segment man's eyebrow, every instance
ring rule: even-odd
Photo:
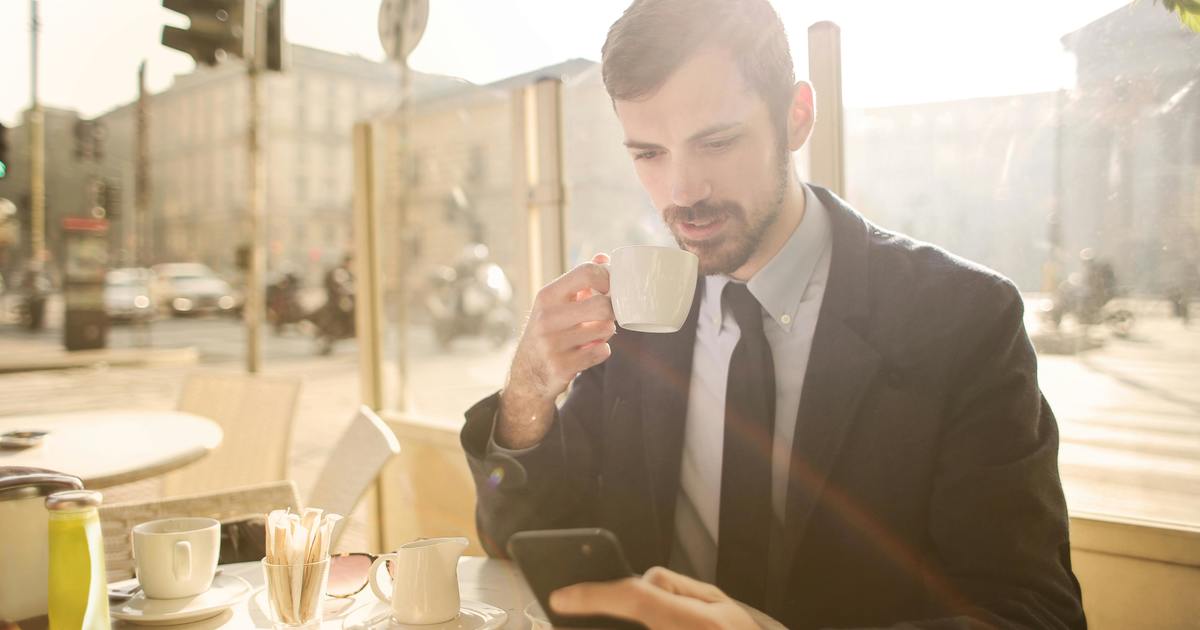
[[[693,134],[688,138],[688,142],[693,142],[709,136],[733,129],[737,127],[741,126],[742,122],[732,122],[728,123],[718,123],[705,128]],[[634,140],[625,140],[623,145],[628,148],[638,150],[647,150],[662,149],[662,146],[654,143],[645,142]]]
[[[625,140],[623,144],[629,149],[642,150],[648,150],[663,149],[661,145],[633,140]]]
[[[728,123],[720,123],[712,125],[695,133],[688,138],[688,142],[693,142],[709,136],[733,129],[740,126],[742,122],[730,122]]]

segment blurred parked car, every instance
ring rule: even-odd
[[[241,298],[226,281],[222,279],[206,265],[199,263],[166,263],[154,266],[153,298],[159,309],[177,316],[204,313],[236,313],[241,305]]]
[[[105,308],[110,319],[117,321],[146,321],[152,318],[155,312],[154,305],[151,299],[151,288],[154,272],[145,268],[120,268],[108,271],[106,275],[105,298]]]

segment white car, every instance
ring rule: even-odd
[[[156,311],[150,296],[153,272],[145,268],[119,268],[107,271],[104,298],[106,312],[111,320],[132,321],[145,321],[151,319]]]
[[[206,265],[199,263],[166,263],[153,266],[155,275],[154,286],[154,299],[160,309],[175,315],[183,315],[205,313],[234,313],[240,304],[239,296],[226,281],[222,279]]]

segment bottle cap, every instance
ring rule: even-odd
[[[79,490],[72,490],[51,494],[45,501],[46,509],[52,511],[64,511],[79,510],[98,507],[102,501],[102,495],[99,491]]]

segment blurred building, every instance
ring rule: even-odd
[[[1200,261],[1200,37],[1182,28],[1174,15],[1151,3],[1140,2],[1115,11],[1062,38],[1065,49],[1076,56],[1077,80],[1074,89],[1057,92],[850,111],[846,115],[848,197],[873,220],[1002,271],[1027,291],[1051,288],[1080,267],[1079,254],[1085,247],[1113,264],[1121,290],[1160,296]]]
[[[1113,12],[1064,37],[1063,44],[1077,58],[1077,86],[1064,95],[1059,192],[1061,199],[1061,249],[1063,258],[1071,262],[1083,247],[1093,248],[1098,256],[1112,261],[1120,283],[1136,290],[1160,295],[1175,284],[1184,267],[1200,265],[1200,36],[1181,27],[1176,16],[1154,3],[1139,2]]]
[[[211,68],[199,67],[190,74],[177,76],[169,89],[149,97],[147,109],[150,197],[147,210],[149,251],[137,255],[135,231],[136,135],[137,103],[126,104],[98,118],[107,130],[108,147],[102,163],[107,176],[120,183],[123,193],[114,232],[118,258],[151,263],[192,260],[204,262],[227,275],[235,274],[235,250],[249,241],[246,237],[248,100],[248,86],[243,64],[232,61]],[[351,249],[353,167],[351,137],[353,123],[398,106],[399,72],[394,65],[292,45],[291,65],[284,74],[267,73],[263,91],[267,180],[266,227],[268,269],[295,271],[315,283],[323,270]],[[416,92],[451,81],[418,73],[412,80]]]
[[[1055,170],[1058,97],[1054,92],[846,111],[847,199],[876,223],[937,245],[1003,272],[1025,290],[1037,290],[1048,249],[1046,224],[1055,207]]]
[[[76,111],[43,107],[44,125],[46,245],[50,258],[50,271],[55,272],[64,252],[59,229],[63,218],[74,216],[89,216],[95,202],[96,183],[101,171],[91,146],[85,154],[77,141],[77,132],[82,121]],[[21,124],[9,129],[10,161],[8,175],[0,181],[0,198],[7,198],[16,205],[19,224],[15,241],[0,244],[0,272],[7,281],[30,256],[31,197],[28,111],[23,115]],[[15,286],[10,280],[8,286]]]

